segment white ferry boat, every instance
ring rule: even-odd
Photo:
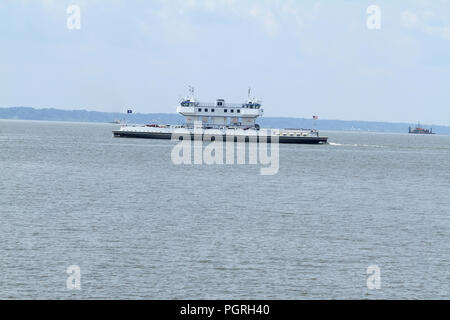
[[[260,130],[260,126],[256,123],[256,119],[264,114],[261,101],[254,98],[250,98],[250,89],[248,100],[244,103],[226,103],[224,99],[218,99],[213,103],[206,103],[197,101],[194,97],[194,91],[192,87],[189,96],[181,100],[177,108],[177,112],[184,116],[185,121],[184,125],[168,125],[150,124],[138,126],[136,125],[122,125],[119,130],[112,131],[114,137],[158,139],[171,139],[173,134],[181,131],[190,133],[192,139],[197,138],[201,135],[201,139],[211,141],[221,135],[224,142],[227,137],[234,136],[234,141],[257,142],[263,139],[269,143],[276,140],[280,143],[311,144],[321,144],[326,143],[328,138],[324,136],[319,136],[319,131],[312,129],[270,129]],[[277,136],[277,140],[272,138]]]

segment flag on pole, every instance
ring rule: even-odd
[[[131,114],[132,112],[131,108],[130,110],[129,108],[127,111],[127,114]]]
[[[318,120],[318,116],[315,116],[314,114],[313,119],[314,120]]]

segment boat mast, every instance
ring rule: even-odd
[[[189,85],[188,87],[189,87],[190,98],[192,102],[194,99],[194,94],[195,90],[194,87]]]

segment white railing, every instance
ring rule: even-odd
[[[248,108],[252,109],[252,108],[248,106],[252,106],[254,110],[255,109],[259,109],[261,106],[261,104],[257,104],[259,105],[257,108],[256,104],[240,103],[227,103],[225,102],[221,104],[223,105],[218,105],[217,103],[203,102],[189,102],[189,104],[183,105],[180,106],[189,107],[194,107],[221,108]]]

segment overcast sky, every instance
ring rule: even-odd
[[[163,0],[159,1],[115,0],[0,0],[0,107],[14,106],[47,107],[122,112],[131,106],[136,113],[173,112],[180,96],[187,94],[188,85],[194,86],[198,100],[211,101],[219,97],[231,102],[240,102],[246,98],[248,87],[252,87],[254,95],[262,99],[266,116],[318,117],[329,119],[421,122],[450,125],[450,0],[371,1],[217,0]],[[67,29],[67,6],[77,4],[81,10],[81,29]],[[366,23],[370,15],[366,12],[368,5],[378,5],[381,10],[381,29],[368,29]]]

